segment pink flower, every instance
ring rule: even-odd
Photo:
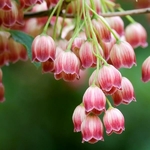
[[[93,19],[92,22],[93,28],[99,42],[102,40],[106,42],[110,41],[111,39],[111,33],[107,28],[102,22],[100,19],[95,20],[97,19]]]
[[[83,68],[95,67],[97,62],[97,59],[93,52],[97,53],[96,52],[96,47],[93,45],[94,44],[88,41],[87,41],[83,43],[79,51],[79,57],[81,61],[81,64]],[[99,51],[99,55],[103,56],[103,52],[100,46],[99,45],[98,53]]]
[[[50,36],[46,35],[38,35],[38,37],[37,35],[33,41],[32,46],[32,61],[42,62],[46,62],[46,61],[51,59],[52,60],[54,61],[55,57],[55,54],[56,50],[54,41]]]
[[[137,101],[135,100],[134,89],[132,84],[126,77],[122,77],[122,80],[121,85],[122,89],[121,90],[117,90],[112,96],[114,103],[116,106],[120,104],[120,103],[127,104],[128,104],[133,101]]]
[[[73,120],[74,128],[74,132],[80,132],[81,130],[81,124],[85,118],[86,117],[85,110],[84,106],[81,104],[82,105],[78,105],[75,109],[73,113],[72,120]]]
[[[136,60],[134,51],[130,44],[125,41],[121,41],[118,43],[114,44],[111,50],[110,54],[110,58],[113,65],[118,69],[122,67],[126,68],[130,68],[134,65],[136,65]]]
[[[121,74],[114,66],[110,65],[105,65],[99,70],[98,77],[98,81],[101,88],[106,94],[113,94],[117,89],[121,89],[121,82],[122,78]]]
[[[1,0],[0,5],[0,9],[6,10],[10,10],[12,8],[11,1],[12,0]]]
[[[113,17],[106,18],[106,20],[112,29],[114,29],[120,36],[124,35],[124,23],[121,17],[117,16]]]
[[[90,86],[85,92],[83,96],[83,105],[84,103],[86,113],[93,113],[97,115],[101,114],[104,110],[105,112],[106,98],[103,92],[99,87],[95,86]]]
[[[103,125],[99,117],[96,115],[88,114],[90,115],[87,115],[85,119],[83,121],[81,125],[82,141],[83,142],[88,142],[93,144],[99,141],[99,140],[103,140],[101,141],[105,140],[103,138]]]
[[[142,65],[142,81],[144,82],[148,82],[150,79],[150,56],[146,58]]]
[[[87,41],[83,43],[80,49],[79,54],[79,55],[81,62],[82,67],[85,68],[94,67],[96,64],[96,58],[93,53],[93,51],[95,51],[92,43]]]
[[[79,79],[80,63],[79,59],[78,58],[73,52],[69,51],[61,51],[56,58],[55,63],[55,70],[54,75],[56,80],[58,80],[62,78],[66,81],[74,81],[75,79]]]
[[[130,43],[133,48],[135,48],[139,46],[146,47],[147,47],[148,43],[147,42],[147,33],[143,26],[139,23],[135,22],[136,23],[133,23],[127,26],[125,30],[125,33],[126,41]]]
[[[124,117],[122,113],[116,108],[110,107],[112,108],[110,108],[106,111],[104,116],[103,119],[104,125],[106,129],[106,133],[109,135],[111,135],[113,132],[117,134],[120,134],[125,130],[124,125]]]

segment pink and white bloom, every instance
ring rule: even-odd
[[[144,82],[148,82],[150,79],[150,56],[146,58],[142,65],[142,81]]]
[[[99,87],[95,86],[90,86],[85,92],[83,96],[83,103],[85,107],[85,110],[87,114],[89,113],[93,113],[97,115],[101,114],[104,110],[105,112],[106,98],[103,92]]]
[[[54,76],[56,80],[58,80],[62,78],[66,81],[74,81],[75,79],[79,79],[80,63],[79,59],[78,58],[73,52],[69,51],[61,51],[57,56],[54,63],[55,63],[55,69]]]
[[[116,108],[111,107],[111,108],[108,109],[105,113],[103,118],[103,122],[106,129],[106,133],[109,135],[111,135],[113,132],[117,134],[121,134],[125,129],[124,124],[125,120],[124,122],[124,117],[122,113]]]
[[[93,19],[92,22],[93,28],[99,42],[102,40],[106,42],[109,42],[111,39],[111,33],[103,23],[100,19],[95,20],[97,19]]]
[[[99,141],[99,140],[103,140],[101,141],[105,140],[103,138],[103,125],[100,119],[97,115],[96,115],[91,114],[87,115],[85,119],[83,121],[81,125],[82,141],[83,142],[88,142],[93,144]]]
[[[97,60],[94,54],[93,55],[93,51],[95,51],[92,43],[88,41],[87,41],[83,43],[79,51],[79,57],[81,61],[81,64],[83,68],[87,68],[96,66],[96,60]]]
[[[114,66],[110,65],[103,65],[102,68],[100,68],[98,75],[98,80],[100,87],[104,92],[104,93],[109,94],[113,94],[117,89],[121,89],[121,84],[122,76],[121,74]]]
[[[126,77],[122,77],[122,80],[121,85],[122,89],[121,90],[117,90],[112,96],[114,103],[116,106],[122,103],[124,104],[128,104],[132,102],[132,101],[136,101],[135,98],[134,89],[132,84]]]
[[[113,17],[106,18],[106,20],[112,29],[113,29],[119,34],[117,35],[123,36],[124,34],[124,23],[121,17],[117,16]]]
[[[49,36],[47,35],[38,35],[38,37],[37,35],[33,41],[32,46],[32,61],[41,62],[46,62],[46,61],[51,59],[52,60],[54,61],[55,57],[56,49],[54,40]]]
[[[114,44],[111,50],[110,54],[110,58],[113,65],[118,69],[123,67],[126,68],[130,68],[134,65],[136,65],[136,62],[135,53],[132,47],[128,42],[124,41],[120,41],[119,43]]]
[[[94,51],[96,54],[96,48],[92,42],[88,41],[87,41],[83,43],[79,51],[79,56],[81,63],[82,67],[84,68],[95,67],[97,62],[97,59],[95,55],[94,56]],[[98,50],[99,55],[103,56],[103,52],[100,46],[100,44]]]
[[[130,43],[133,48],[135,48],[139,46],[143,47],[143,48],[148,46],[147,39],[147,33],[143,26],[139,23],[135,22],[135,23],[130,24],[126,27],[125,31],[125,35],[126,41]]]
[[[81,125],[86,116],[85,111],[85,106],[84,108],[83,104],[79,104],[81,105],[78,105],[75,109],[73,113],[72,119],[74,127],[74,132],[80,132],[81,130]]]

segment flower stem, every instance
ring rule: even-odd
[[[108,104],[109,108],[112,108],[112,106],[109,100],[108,99],[107,97],[106,100]]]
[[[95,16],[99,18],[108,29],[113,35],[115,37],[116,41],[119,41],[120,40],[116,33],[113,31],[109,25],[102,16],[100,16],[86,4],[86,5],[95,15]]]
[[[64,0],[59,0],[57,4],[54,8],[48,19],[46,24],[43,30],[43,33],[46,34],[48,27],[49,24],[51,19],[53,16],[58,7],[62,2]]]
[[[126,17],[131,23],[135,23],[135,20],[129,15],[126,16]],[[120,7],[117,9],[122,12],[124,12],[124,10]]]
[[[61,1],[59,6],[58,7],[56,18],[55,24],[54,25],[53,36],[52,36],[55,41],[56,37],[56,28],[59,16],[60,10],[61,12],[62,1]]]

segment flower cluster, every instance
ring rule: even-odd
[[[82,136],[82,142],[95,143],[100,140],[104,141],[103,132],[105,127],[107,135],[111,135],[113,133],[121,134],[125,129],[125,120],[123,114],[116,107],[121,104],[129,104],[133,101],[136,101],[134,92],[134,88],[131,82],[125,76],[124,78],[119,70],[121,68],[132,68],[136,63],[136,57],[134,49],[140,46],[144,48],[148,46],[147,39],[147,33],[142,25],[129,16],[126,17],[131,23],[125,27],[124,23],[121,17],[117,16],[107,17],[102,17],[101,14],[118,10],[123,11],[120,5],[117,5],[113,0],[45,0],[1,0],[0,5],[0,25],[2,30],[0,30],[0,67],[7,65],[11,62],[14,63],[20,60],[27,60],[27,52],[25,48],[26,44],[26,39],[22,39],[24,46],[17,42],[16,42],[11,34],[10,29],[21,30],[25,32],[34,38],[30,45],[32,61],[33,63],[40,62],[42,69],[42,73],[52,73],[57,81],[58,80],[62,79],[66,82],[80,80],[81,72],[90,68],[95,68],[89,79],[89,86],[85,92],[81,104],[74,109],[72,118],[75,132],[81,132]],[[142,79],[145,83],[150,80],[150,66],[149,68],[150,56],[144,62],[142,66]],[[41,18],[33,18],[23,19],[28,16],[37,15],[39,11],[43,11],[47,12],[51,10],[49,17],[45,16]],[[4,87],[2,83],[2,71],[0,71],[0,102],[4,101]],[[113,103],[113,107],[109,99],[110,97]]]

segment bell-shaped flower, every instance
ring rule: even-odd
[[[144,82],[148,82],[150,79],[150,56],[146,58],[142,65],[142,81]]]
[[[135,53],[132,47],[128,42],[124,41],[120,41],[119,43],[114,44],[111,50],[110,54],[110,58],[113,65],[118,69],[123,67],[126,68],[130,68],[134,65],[136,65],[136,62]]]
[[[103,125],[100,119],[97,115],[90,114],[88,115],[87,115],[85,119],[83,121],[81,125],[82,141],[83,142],[88,142],[93,144],[94,143],[98,142],[99,140],[103,140],[101,141],[105,140],[103,138]]]
[[[54,40],[49,36],[47,35],[38,35],[38,37],[37,35],[33,41],[32,46],[32,61],[41,62],[46,62],[46,61],[51,59],[52,60],[54,61],[55,57],[56,49]]]
[[[105,113],[103,118],[103,122],[106,129],[106,133],[109,135],[111,135],[113,132],[117,134],[121,134],[125,129],[124,124],[125,120],[124,122],[124,117],[122,113],[116,108],[111,107],[111,108],[108,109]]]
[[[87,114],[89,113],[93,113],[97,115],[101,114],[104,110],[105,112],[106,98],[102,90],[97,86],[93,85],[94,86],[90,86],[85,92],[83,96],[83,102],[85,109],[85,110]]]
[[[85,112],[85,108],[84,108],[83,104],[81,104],[77,106],[74,111],[72,117],[72,119],[74,127],[74,132],[80,132],[81,130],[81,125],[86,116]]]
[[[123,36],[124,34],[124,23],[121,17],[117,16],[113,17],[105,18],[108,23],[112,29],[113,29],[117,32],[119,36]]]
[[[104,92],[104,93],[109,94],[113,94],[117,89],[121,89],[121,84],[122,76],[121,74],[114,66],[110,65],[103,65],[102,68],[100,68],[98,75],[98,81],[101,88]]]
[[[97,38],[99,42],[102,40],[106,42],[110,41],[111,39],[111,33],[101,20],[99,19],[95,20],[97,19],[93,19],[92,21],[92,25]],[[109,24],[108,25],[109,27]]]
[[[79,56],[81,63],[82,67],[84,68],[95,67],[97,62],[97,59],[95,55],[93,54],[97,52],[96,49],[96,48],[92,42],[88,41],[87,41],[83,43],[79,51]],[[99,55],[103,56],[103,52],[99,44],[98,51]]]
[[[135,99],[134,89],[132,84],[126,77],[122,77],[121,88],[122,86],[121,90],[117,90],[112,96],[114,103],[116,106],[122,103],[124,104],[128,104],[133,101],[137,101]]]
[[[130,43],[133,48],[135,48],[139,46],[143,47],[143,48],[148,46],[147,39],[147,33],[143,26],[139,23],[135,22],[136,23],[132,23],[127,26],[125,30],[125,35],[126,41]]]
[[[58,80],[62,78],[66,81],[74,81],[75,79],[79,79],[80,63],[80,62],[78,58],[73,52],[69,51],[61,51],[56,58],[54,64],[55,62],[55,69],[54,76],[56,80]]]

